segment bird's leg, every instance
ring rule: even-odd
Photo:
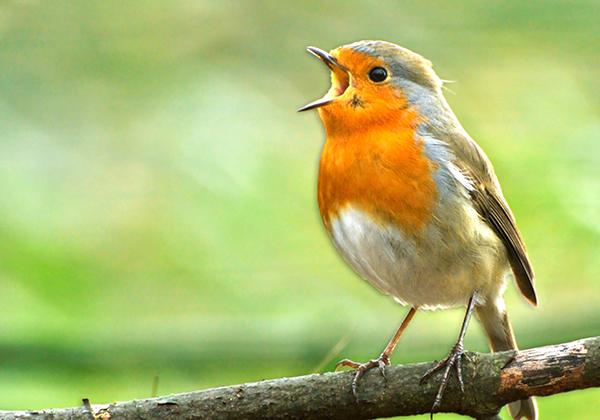
[[[427,380],[431,375],[439,370],[444,369],[439,389],[434,401],[432,409],[432,415],[440,406],[445,389],[447,385],[451,369],[454,368],[456,373],[459,384],[462,392],[464,392],[464,384],[462,376],[462,369],[461,365],[464,352],[463,342],[466,332],[475,304],[476,293],[474,293],[469,300],[468,305],[457,342],[452,348],[449,355],[444,359],[439,362],[425,373],[421,379],[421,383]]]
[[[336,364],[336,369],[340,366],[347,366],[356,369],[356,373],[352,382],[352,391],[355,397],[358,398],[357,388],[359,380],[367,371],[376,367],[380,370],[381,374],[385,379],[385,366],[390,365],[390,357],[399,341],[403,333],[416,313],[417,307],[412,307],[404,319],[402,323],[379,357],[371,360],[365,363],[358,363],[348,359],[343,359]]]

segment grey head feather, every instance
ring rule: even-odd
[[[408,49],[386,41],[371,40],[367,41],[361,41],[345,46],[354,50],[374,57],[383,59],[390,67],[394,81],[401,80],[407,80],[434,90],[440,89],[442,85],[441,79],[437,76],[432,67],[432,63],[422,56]]]

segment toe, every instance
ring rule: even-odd
[[[376,359],[373,359],[365,363],[358,363],[348,359],[344,359],[340,361],[336,364],[336,371],[339,366],[345,366],[350,367],[356,369],[356,371],[352,381],[352,392],[356,400],[358,401],[358,385],[360,380],[367,371],[377,367],[381,373],[386,380],[385,367],[389,364],[389,360],[386,356],[382,356]]]
[[[335,370],[337,370],[340,366],[344,366],[354,368],[352,369],[357,369],[362,365],[349,359],[344,359],[336,363]]]
[[[436,372],[444,367],[448,363],[448,359],[445,359],[441,361],[436,363],[435,365],[425,372],[421,378],[420,383],[421,385],[425,382]]]
[[[382,361],[380,360],[378,364],[378,368],[382,376],[386,379],[387,379],[386,375],[386,371],[385,370],[386,364]]]
[[[352,382],[352,391],[355,398],[358,402],[358,384],[361,378],[367,370],[363,367],[366,365],[361,365],[357,370]]]
[[[464,394],[465,390],[464,389],[464,383],[462,375],[462,358],[463,357],[459,356],[456,361],[455,365],[454,366],[458,382],[462,393]]]

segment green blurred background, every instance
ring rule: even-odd
[[[441,78],[453,80],[447,98],[469,132],[491,156],[524,235],[538,276],[539,310],[530,309],[511,286],[506,296],[521,347],[538,346],[600,334],[600,252],[600,4],[596,1],[462,2],[330,1],[283,2],[185,1],[22,1],[0,1],[0,378],[0,409],[28,409],[77,405],[84,396],[97,403],[329,370],[338,358],[368,359],[378,354],[406,311],[361,281],[338,259],[321,226],[315,199],[316,169],[324,134],[316,115],[296,114],[294,109],[322,95],[329,83],[326,69],[303,50],[308,44],[328,49],[360,39],[386,39],[415,50],[432,60]],[[419,314],[394,355],[395,364],[443,358],[458,334],[462,310]],[[540,399],[543,419],[592,418],[600,391],[591,390]],[[481,330],[475,323],[466,338],[469,350],[487,351]]]

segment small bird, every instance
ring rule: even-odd
[[[357,370],[351,387],[356,397],[360,377],[369,369],[378,368],[383,372],[402,334],[418,310],[432,310],[466,306],[466,312],[457,341],[448,355],[423,376],[423,381],[442,370],[441,382],[432,409],[433,414],[440,406],[451,370],[455,369],[460,386],[464,390],[461,368],[464,337],[473,311],[482,324],[493,352],[518,349],[502,296],[511,272],[521,293],[530,304],[537,306],[533,270],[513,215],[505,199],[491,162],[480,147],[466,132],[444,98],[441,80],[433,70],[431,62],[406,48],[385,41],[361,41],[336,48],[329,53],[314,47],[308,47],[308,51],[320,59],[331,71],[331,87],[324,97],[302,107],[299,111],[317,109],[325,128],[326,138],[320,161],[318,184],[318,203],[324,225],[336,249],[355,272],[377,289],[410,309],[399,328],[379,357],[362,364],[346,359],[337,363]],[[533,398],[510,403],[509,409],[514,419],[537,419],[537,408]]]

